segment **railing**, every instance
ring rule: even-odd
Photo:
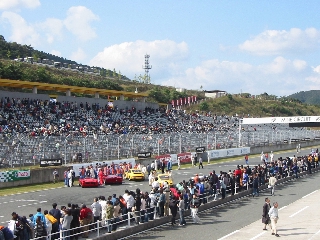
[[[21,134],[17,136],[0,139],[2,142],[0,148],[0,162],[3,165],[15,166],[34,165],[39,164],[40,159],[62,158],[65,164],[77,160],[74,156],[81,152],[83,162],[88,162],[93,160],[100,161],[119,159],[134,157],[140,152],[150,152],[154,155],[188,152],[194,151],[196,147],[205,146],[207,150],[231,148],[235,148],[241,146],[253,147],[254,146],[266,146],[282,144],[287,144],[295,142],[310,141],[320,138],[320,131],[294,128],[290,130],[264,131],[239,131],[234,129],[227,131],[216,131],[204,133],[178,133],[156,134],[133,134],[111,135],[95,134],[89,133],[85,136],[71,134],[67,136],[30,136]]]
[[[129,228],[135,226],[133,221],[142,223],[154,220],[159,218],[159,202],[153,207],[147,208],[145,212],[140,211],[130,212],[120,214],[118,218],[114,218],[104,221],[98,220],[89,224],[83,226],[79,226],[71,229],[65,230],[61,229],[58,234],[59,234],[59,239],[65,239],[69,237],[81,236],[89,238],[95,238],[113,231],[123,229]],[[209,203],[218,200],[217,197],[221,195],[222,189],[215,186],[211,186],[209,190],[205,190],[204,194],[200,194],[199,198],[201,205]],[[252,178],[250,178],[247,184],[241,186],[234,178],[235,184],[233,190],[231,184],[228,185],[226,189],[226,195],[235,195],[241,192],[241,191],[253,189],[253,185]],[[291,179],[291,177],[299,177],[291,170],[293,169],[288,169],[288,171],[283,172],[281,176],[279,173],[275,176],[279,179]],[[259,186],[263,186],[267,184],[269,177],[270,177],[268,172],[259,182]],[[307,165],[302,165],[299,170],[299,173],[305,172],[309,170]],[[319,165],[316,163],[312,163],[312,169],[319,169]],[[190,200],[188,200],[184,210],[190,209]],[[43,239],[43,235],[42,237],[32,238],[33,239]],[[55,235],[50,233],[48,237]],[[88,234],[95,233],[89,237]],[[170,210],[169,211],[169,215],[171,215]],[[257,193],[259,194],[259,189]],[[88,229],[90,230],[83,230]]]

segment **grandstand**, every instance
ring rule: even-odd
[[[1,135],[0,156],[2,165],[19,166],[34,164],[38,164],[39,160],[45,158],[55,158],[62,157],[67,162],[71,162],[78,153],[82,153],[84,161],[97,160],[107,160],[134,157],[139,152],[151,151],[153,155],[194,151],[195,147],[204,146],[210,149],[232,148],[242,146],[256,146],[289,143],[293,141],[305,141],[319,137],[319,132],[302,128],[290,128],[288,124],[255,124],[243,125],[239,131],[239,123],[242,119],[236,116],[219,116],[212,114],[203,115],[199,113],[188,114],[182,110],[161,108],[159,105],[142,102],[136,102],[116,101],[109,105],[106,99],[84,98],[80,101],[72,96],[72,102],[59,97],[54,101],[50,101],[50,97],[38,94],[5,92],[1,92],[0,107],[0,131]]]

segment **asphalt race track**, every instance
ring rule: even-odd
[[[259,197],[253,198],[244,198],[219,207],[208,210],[199,214],[202,224],[198,225],[189,224],[185,227],[180,228],[167,225],[127,238],[129,239],[161,239],[165,238],[172,239],[183,236],[184,239],[218,239],[255,221],[261,219],[262,207],[265,197],[270,195],[266,192],[262,192]],[[83,189],[77,186],[69,188],[64,187],[57,188],[52,184],[53,189],[18,194],[5,196],[0,196],[0,223],[3,224],[9,220],[13,211],[17,212],[21,216],[27,216],[31,213],[35,214],[38,207],[49,210],[52,208],[51,205],[54,201],[60,206],[69,203],[74,203],[91,205],[95,196],[103,195],[107,197],[115,193],[119,195],[123,194],[125,189],[134,190],[138,187],[143,191],[149,191],[148,181],[140,182],[130,182],[126,180],[123,185],[106,186],[97,188],[87,188]],[[319,182],[320,172],[280,185],[276,189],[275,196],[271,198],[271,201],[278,201],[281,206],[287,205],[310,193],[319,188]],[[225,171],[234,170],[238,164],[244,164],[244,158],[239,156],[239,160],[209,165],[200,170],[196,167],[174,171],[173,178],[175,183],[187,179],[196,174],[203,175],[207,175],[214,170],[218,173],[220,171]],[[297,154],[294,150],[274,154],[274,158],[292,156]],[[250,166],[256,165],[260,163],[260,157],[252,158],[248,157]],[[304,155],[310,153],[311,148],[303,149],[299,155]],[[186,223],[190,223],[189,217]]]

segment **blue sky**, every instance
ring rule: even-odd
[[[178,0],[174,1],[120,0],[69,1],[57,0],[53,1],[29,0],[0,0],[0,33],[8,41],[31,45],[36,49],[47,52],[88,65],[114,69],[132,79],[136,76],[143,74],[144,54],[150,54],[151,71],[151,83],[190,89],[217,90],[224,90],[230,93],[247,92],[253,94],[267,93],[279,96],[286,96],[296,92],[320,89],[320,2],[315,0],[301,1],[218,1],[210,0],[194,1]]]

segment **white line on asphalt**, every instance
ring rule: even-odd
[[[265,231],[263,232],[262,232],[254,237],[249,240],[252,240],[256,239],[266,233]]]
[[[284,206],[280,208],[279,211],[287,207],[288,206]]]
[[[316,190],[302,197],[303,198],[305,198],[314,193],[318,191],[319,190]]]
[[[301,209],[295,213],[289,216],[290,218],[296,215],[304,210],[310,206],[307,206],[305,207],[302,209]]]
[[[314,237],[320,233],[320,230],[318,231],[310,238],[307,240],[311,240],[315,238]]]
[[[218,239],[218,240],[222,240],[230,236],[231,236],[236,233],[240,231],[238,230],[235,231],[223,237]]]
[[[0,216],[0,217],[4,217],[5,216]]]

